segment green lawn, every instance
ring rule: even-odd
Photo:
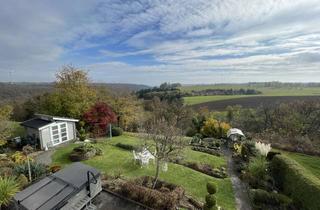
[[[317,177],[320,178],[320,157],[316,156],[312,156],[298,153],[288,152],[281,151],[281,153],[283,153],[296,161],[313,174]]]
[[[229,178],[225,179],[217,179],[176,164],[168,163],[168,172],[161,172],[160,178],[166,181],[180,185],[187,191],[187,193],[202,201],[203,201],[206,194],[206,184],[208,181],[212,181],[216,183],[218,187],[217,200],[218,198],[218,204],[225,209],[231,210],[235,209],[235,201],[231,182]],[[147,175],[153,176],[155,170],[153,164],[142,168],[139,166],[133,164],[133,158],[131,152],[112,146],[118,142],[139,145],[139,139],[135,137],[122,136],[120,137],[115,137],[111,140],[106,140],[103,142],[97,144],[104,152],[103,156],[98,156],[84,162],[98,169],[107,174],[111,174],[120,173],[129,178],[132,178]],[[195,161],[203,163],[207,163],[215,166],[216,167],[226,165],[226,160],[222,157],[218,157],[194,151],[188,148],[184,150],[184,155],[188,161]],[[57,149],[53,156],[53,163],[62,165],[69,164],[68,155],[76,145],[71,143],[70,145],[63,147]]]
[[[206,102],[223,100],[230,99],[245,97],[258,96],[307,96],[320,95],[320,87],[278,87],[280,88],[273,87],[251,86],[244,84],[222,84],[218,85],[202,85],[182,86],[180,89],[185,92],[189,92],[193,90],[197,90],[197,91],[201,90],[210,89],[241,89],[239,88],[248,89],[253,89],[263,92],[259,95],[232,95],[204,96],[200,96],[184,97],[185,103],[189,105],[192,105]]]

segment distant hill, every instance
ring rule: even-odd
[[[21,100],[25,100],[31,97],[44,94],[45,93],[50,92],[54,89],[53,88],[54,83],[1,83],[0,81],[0,103],[5,103],[11,101]],[[132,84],[110,83],[111,84],[103,83],[94,83],[93,86],[106,87],[108,88],[112,91],[114,91],[118,93],[128,93],[137,91],[149,87],[145,85]]]

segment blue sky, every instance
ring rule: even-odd
[[[0,81],[31,81],[36,82],[53,81],[55,73],[64,65],[69,64],[88,70],[91,79],[96,82],[114,82],[156,85],[162,82],[199,83],[247,82],[257,81],[320,82],[320,0],[142,0],[107,0],[103,1],[89,0],[68,1],[62,0],[49,1],[43,0],[22,1],[16,0],[2,0],[0,10]]]

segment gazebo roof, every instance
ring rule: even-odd
[[[230,131],[227,132],[227,136],[228,138],[232,135],[234,135],[245,136],[241,130],[236,128],[232,128],[228,130]]]

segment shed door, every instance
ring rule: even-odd
[[[68,140],[67,133],[67,124],[65,123],[57,123],[57,124],[51,127],[52,133],[52,141],[53,145],[55,145],[59,144]]]

